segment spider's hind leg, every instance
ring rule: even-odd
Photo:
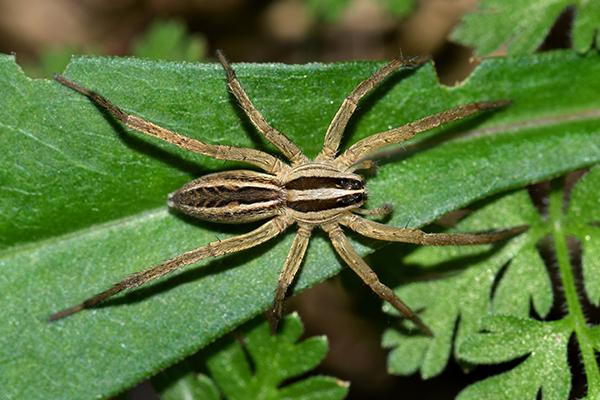
[[[186,252],[157,265],[129,276],[102,292],[97,294],[74,306],[69,307],[50,316],[48,321],[54,321],[64,318],[87,308],[91,308],[113,296],[125,290],[132,289],[170,273],[190,264],[192,264],[209,257],[215,257],[252,248],[273,238],[286,230],[290,223],[285,217],[275,217],[254,230],[241,235],[210,243],[197,249]]]

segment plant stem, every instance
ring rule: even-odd
[[[569,318],[574,326],[577,340],[580,349],[586,375],[589,393],[594,392],[600,388],[600,372],[595,357],[592,339],[589,337],[590,329],[587,324],[578,296],[566,238],[566,233],[564,229],[563,200],[563,192],[560,188],[554,187],[550,197],[550,216],[551,228],[559,270],[566,301]]]

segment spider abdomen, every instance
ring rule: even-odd
[[[173,193],[169,197],[169,206],[189,215],[205,220],[224,223],[239,223],[260,220],[280,214],[285,202],[285,190],[274,176],[247,170],[222,172],[206,175],[192,181]]]

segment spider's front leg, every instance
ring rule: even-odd
[[[122,123],[130,128],[151,136],[158,138],[183,149],[218,159],[244,162],[254,165],[269,173],[277,174],[287,167],[277,158],[267,153],[254,149],[223,145],[211,145],[198,140],[187,137],[157,125],[138,116],[127,113],[103,96],[68,79],[61,75],[55,75],[54,79],[61,84],[87,97],[99,107],[105,110]]]
[[[483,111],[496,109],[504,107],[511,103],[507,100],[497,100],[499,101],[480,102],[463,105],[425,117],[396,128],[369,136],[357,142],[349,148],[341,155],[335,159],[335,162],[340,169],[346,169],[359,162],[370,154],[384,147],[405,141],[413,137],[419,133],[433,129],[449,122],[466,118],[472,115]]]
[[[425,60],[418,58],[405,59],[397,58],[385,65],[368,78],[361,82],[344,100],[331,122],[326,132],[323,148],[317,158],[317,160],[330,160],[334,158],[338,150],[344,131],[360,100],[393,73],[403,67],[414,67],[422,64]]]
[[[91,308],[126,289],[131,289],[142,285],[188,265],[209,257],[215,257],[252,248],[273,238],[286,230],[290,223],[287,217],[281,216],[272,219],[253,231],[234,237],[210,243],[204,246],[179,255],[160,264],[129,276],[106,290],[86,300],[81,303],[58,312],[49,317],[49,321],[59,320],[87,308]]]

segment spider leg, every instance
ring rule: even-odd
[[[388,302],[403,315],[414,323],[422,332],[428,336],[434,336],[429,327],[421,320],[419,316],[415,313],[387,286],[380,282],[377,276],[374,272],[355,250],[337,223],[329,225],[324,225],[323,229],[328,233],[334,247],[337,252],[340,256],[350,267],[379,297]]]
[[[58,82],[86,96],[98,106],[110,113],[114,117],[130,128],[160,139],[184,149],[218,159],[245,162],[256,166],[267,172],[276,174],[286,167],[278,158],[266,153],[258,150],[224,145],[211,145],[179,134],[156,125],[138,116],[134,115],[128,114],[101,95],[89,89],[83,87],[68,79],[61,75],[55,75],[54,79]]]
[[[361,235],[378,240],[410,243],[422,245],[436,245],[440,246],[449,245],[473,245],[490,243],[510,238],[519,234],[527,230],[528,226],[520,226],[488,233],[426,233],[418,229],[394,227],[368,220],[352,214],[346,214],[340,221],[341,224],[353,230]]]
[[[214,257],[236,252],[254,247],[271,239],[286,230],[290,223],[286,217],[282,216],[272,219],[253,231],[234,237],[210,243],[202,247],[186,252],[157,265],[129,276],[106,290],[87,299],[81,303],[58,312],[49,317],[49,321],[53,321],[67,317],[86,308],[90,308],[124,290],[134,288],[161,277],[169,273],[208,257]]]
[[[323,148],[317,158],[317,160],[332,160],[336,154],[345,129],[349,120],[355,111],[360,100],[367,94],[387,78],[392,73],[403,67],[413,67],[422,64],[424,61],[420,59],[406,59],[396,58],[385,65],[368,78],[363,81],[345,98],[330,124],[328,128],[325,136]]]
[[[411,122],[397,128],[375,134],[361,140],[354,144],[335,160],[336,164],[341,168],[347,168],[358,162],[369,154],[383,147],[401,142],[409,139],[421,132],[435,128],[452,121],[465,118],[473,114],[486,110],[492,110],[508,105],[510,102],[506,100],[497,100],[499,101],[473,103],[460,106]]]
[[[264,136],[265,138],[277,148],[289,159],[292,164],[296,164],[308,161],[307,157],[301,151],[293,142],[282,133],[270,126],[263,116],[255,107],[241,85],[237,77],[235,72],[221,51],[217,50],[216,54],[219,61],[222,65],[226,73],[229,88],[238,101],[241,107],[252,123]]]
[[[376,172],[377,166],[376,162],[373,160],[365,159],[347,169],[347,172],[354,172],[360,170],[369,171],[369,172],[374,174]]]
[[[380,207],[379,207],[371,209],[357,209],[353,210],[354,213],[365,216],[381,217],[385,217],[392,213],[393,211],[393,206],[390,204],[384,204]]]
[[[280,274],[277,288],[275,293],[273,307],[270,322],[272,332],[276,332],[283,313],[283,308],[285,296],[288,288],[293,281],[305,256],[312,230],[311,226],[300,225],[285,262],[284,267]]]

